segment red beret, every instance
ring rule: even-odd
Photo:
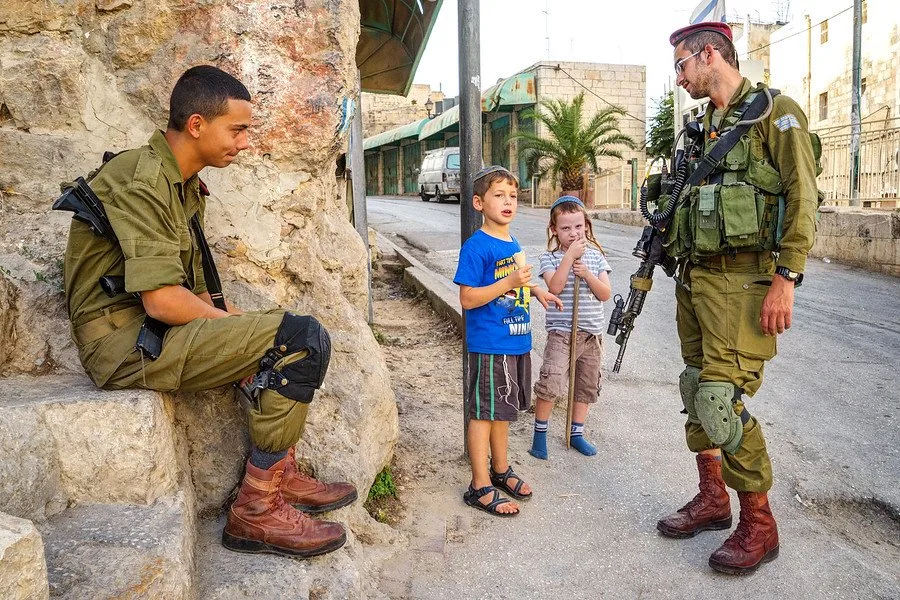
[[[729,25],[723,22],[701,22],[684,27],[677,30],[670,35],[669,41],[672,46],[676,46],[687,37],[692,34],[703,31],[709,31],[717,33],[726,37],[729,41],[733,41],[732,31]]]

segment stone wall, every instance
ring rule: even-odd
[[[619,119],[619,128],[622,133],[631,137],[639,148],[645,137],[646,103],[646,68],[641,65],[633,65],[544,61],[530,68],[536,73],[538,100],[553,99],[569,100],[584,91],[585,118],[588,119],[601,109],[608,107],[610,103],[624,108],[631,116],[624,116]],[[618,207],[630,205],[631,177],[630,168],[626,161],[633,158],[638,159],[638,172],[643,173],[645,158],[644,151],[621,148],[624,160],[605,158],[600,161],[601,170],[605,171],[593,180],[595,205],[599,207],[604,206]],[[538,203],[546,205],[558,196],[560,188],[551,186],[550,181],[541,181],[538,192]]]
[[[443,92],[431,90],[430,86],[425,84],[413,84],[406,96],[367,93],[362,93],[363,123],[363,137],[369,137],[410,123],[427,117],[425,103],[430,98],[434,103],[444,99]]]
[[[249,310],[280,306],[318,317],[330,330],[335,350],[325,389],[317,396],[299,454],[315,471],[353,479],[364,496],[376,473],[389,461],[397,434],[396,410],[382,354],[367,325],[367,258],[365,246],[350,222],[342,182],[335,177],[335,162],[347,145],[350,99],[358,99],[355,52],[359,31],[359,7],[355,0],[260,1],[140,0],[5,0],[0,5],[0,251],[0,377],[82,372],[69,336],[63,301],[61,267],[71,214],[49,211],[61,183],[97,167],[104,149],[119,150],[144,144],[154,129],[165,126],[170,88],[186,67],[211,63],[230,72],[246,83],[255,103],[250,147],[228,168],[200,173],[214,194],[208,201],[206,233],[217,260],[226,295],[237,305]],[[205,396],[175,398],[191,408],[176,413],[206,426],[182,425],[188,436],[210,433],[210,413],[195,408],[197,402],[225,406],[229,416],[216,431],[216,442],[242,440],[242,422],[227,390]],[[214,496],[225,496],[232,481],[220,481]],[[204,437],[188,440],[202,458]]]

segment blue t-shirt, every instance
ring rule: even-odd
[[[513,289],[480,307],[465,311],[466,325],[466,340],[469,353],[521,355],[531,352],[532,342],[530,312],[530,287]],[[486,287],[517,270],[513,255],[522,249],[514,237],[511,241],[497,239],[478,229],[464,244],[461,249],[454,284],[475,287]]]

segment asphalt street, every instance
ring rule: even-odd
[[[738,598],[900,598],[900,399],[897,370],[900,365],[900,280],[820,259],[809,259],[803,285],[796,292],[793,328],[778,339],[778,356],[766,366],[765,384],[747,406],[763,425],[775,472],[775,485],[770,495],[781,538],[781,557],[754,576],[735,578],[713,574],[705,564],[709,554],[726,538],[723,533],[706,533],[689,540],[669,540],[655,533],[655,520],[685,503],[697,491],[693,456],[685,449],[677,379],[682,367],[674,320],[673,282],[659,271],[628,346],[620,374],[610,373],[618,347],[606,336],[605,380],[599,403],[591,411],[586,429],[600,452],[590,459],[562,447],[559,410],[553,416],[549,462],[528,457],[529,427],[519,426],[521,437],[511,442],[511,459],[538,490],[520,517],[498,524],[488,516],[476,537],[443,557],[443,566],[416,584],[423,597],[597,597],[692,598],[710,594]],[[435,273],[453,279],[459,247],[459,206],[407,197],[369,197],[368,224],[410,251]],[[609,255],[613,292],[627,296],[629,275],[639,266],[631,252],[641,229],[594,220],[594,233]],[[547,209],[520,208],[511,230],[534,265],[546,245]],[[533,302],[535,372],[539,364],[544,342],[542,308]]]

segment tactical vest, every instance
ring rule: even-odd
[[[781,176],[771,161],[757,126],[753,125],[719,163],[702,184],[685,191],[666,235],[664,246],[669,255],[677,258],[688,257],[693,261],[717,255],[747,252],[778,251],[782,234],[785,206]],[[718,124],[718,131],[724,133],[735,125],[757,95],[763,93],[763,86],[759,85],[750,92],[741,105]],[[713,112],[710,105],[703,119],[705,141],[703,154],[709,153],[720,138],[709,136]],[[817,134],[810,133],[818,174],[821,148]]]

